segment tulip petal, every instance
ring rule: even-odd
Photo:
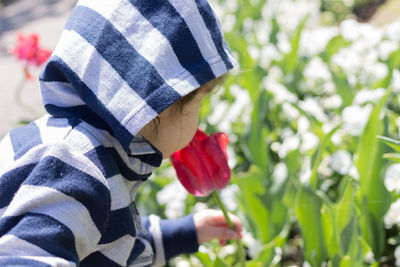
[[[201,147],[197,143],[196,147],[188,147],[182,150],[182,160],[187,168],[190,169],[195,176],[196,180],[196,188],[202,191],[211,191],[214,187],[211,177],[212,177],[213,170],[209,164],[208,165],[207,156],[202,151]]]
[[[200,141],[204,140],[208,138],[207,134],[205,132],[198,128],[194,137],[194,140],[199,141]]]
[[[223,133],[217,133],[208,137],[202,130],[198,129],[192,141],[184,148],[174,153],[171,157],[171,161],[176,170],[179,179],[188,192],[196,196],[204,196],[214,191],[222,188],[229,182],[231,173],[227,161],[228,158],[226,149],[229,142],[227,135]]]
[[[205,151],[214,162],[216,166],[213,175],[213,181],[217,189],[221,189],[228,184],[230,179],[231,173],[228,163],[227,159],[226,145],[227,147],[227,138],[225,134],[216,134],[211,136],[205,141],[203,141]]]
[[[197,187],[196,186],[196,177],[185,165],[178,161],[173,157],[171,157],[171,161],[176,171],[178,179],[179,179],[181,183],[190,194],[197,196],[204,196],[208,194],[209,193],[204,193]]]

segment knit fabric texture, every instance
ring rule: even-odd
[[[136,190],[162,162],[162,154],[138,133],[142,128],[164,110],[182,97],[233,68],[236,62],[224,40],[218,20],[209,3],[205,0],[80,0],[74,9],[62,33],[59,43],[43,70],[40,79],[43,102],[48,114],[26,126],[14,129],[0,142],[0,266],[139,266],[160,265],[177,254],[195,252],[198,246],[192,215],[174,220],[162,220],[154,215],[140,219],[135,203]]]

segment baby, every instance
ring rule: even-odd
[[[138,188],[161,163],[162,159],[187,145],[196,131],[201,100],[236,63],[223,39],[219,24],[208,2],[204,0],[80,0],[71,14],[56,48],[40,76],[43,101],[48,114],[24,127],[14,129],[0,142],[0,266],[139,266],[160,265],[178,254],[196,252],[200,244],[216,238],[222,243],[240,236],[241,225],[237,217],[231,215],[236,231],[229,230],[222,213],[214,210],[206,210],[174,220],[162,220],[155,215],[140,218],[135,206],[135,195]]]

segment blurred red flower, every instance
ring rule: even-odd
[[[51,51],[44,49],[39,46],[39,36],[36,34],[25,35],[21,33],[17,37],[17,45],[9,50],[10,53],[14,55],[20,60],[26,63],[24,70],[27,79],[31,79],[32,77],[28,69],[29,66],[40,66],[45,63],[50,56],[51,55]]]
[[[217,133],[207,136],[202,130],[198,129],[192,141],[184,148],[172,154],[170,158],[179,179],[188,192],[196,196],[205,196],[211,193],[212,191],[221,189],[229,183],[231,172],[227,160],[228,158],[226,149],[229,142],[228,136],[224,133]]]

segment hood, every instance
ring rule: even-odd
[[[234,66],[236,62],[224,40],[218,20],[209,4],[206,0],[80,0],[74,9],[67,23],[56,48],[46,65],[40,77],[43,102],[47,111],[54,116],[79,118],[97,127],[108,131],[117,138],[127,152],[134,137],[140,129],[177,100],[209,81],[225,73]]]

